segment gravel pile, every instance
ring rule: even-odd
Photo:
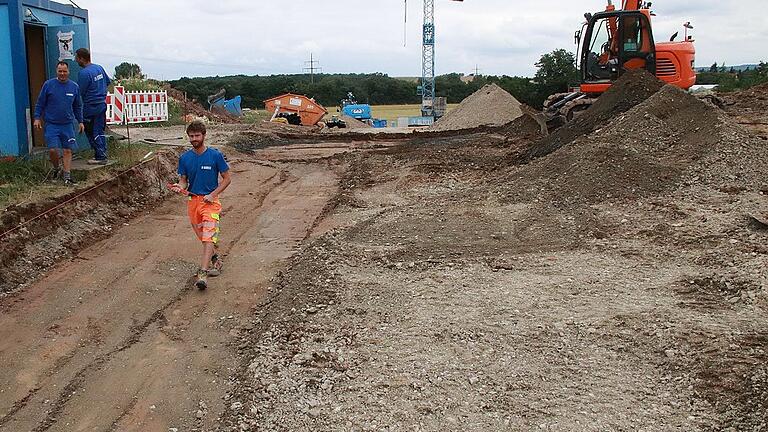
[[[522,115],[521,103],[510,94],[496,84],[489,84],[468,97],[453,110],[449,112],[432,126],[428,129],[434,131],[443,131],[469,129],[481,126],[501,126],[511,122]]]

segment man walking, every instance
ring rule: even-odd
[[[200,290],[207,289],[207,276],[218,276],[222,262],[216,251],[216,246],[219,242],[221,211],[222,207],[218,196],[231,184],[231,175],[228,165],[220,151],[205,146],[206,126],[202,121],[193,121],[187,127],[186,131],[193,148],[180,156],[178,167],[179,182],[173,185],[172,190],[178,193],[186,189],[189,194],[188,203],[188,215],[194,232],[203,245],[203,252],[195,285]]]
[[[77,147],[73,122],[77,119],[80,134],[84,129],[82,104],[78,85],[69,79],[69,65],[61,60],[57,65],[57,78],[46,81],[41,89],[34,112],[34,126],[39,129],[43,128],[43,119],[45,123],[44,135],[49,151],[50,159],[54,167],[55,179],[61,172],[59,151],[62,150],[63,168],[62,176],[65,184],[69,186],[74,185],[71,175],[72,150]]]
[[[104,164],[108,163],[107,154],[107,142],[105,133],[106,123],[106,112],[107,108],[106,101],[107,91],[111,81],[108,75],[101,65],[91,63],[91,55],[88,49],[82,47],[76,51],[75,60],[82,68],[78,76],[78,83],[83,102],[83,111],[86,135],[95,154],[94,159],[89,160],[88,164]]]

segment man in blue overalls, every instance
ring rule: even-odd
[[[78,85],[69,79],[69,65],[61,60],[57,65],[57,78],[46,81],[41,89],[34,112],[34,126],[39,129],[43,128],[43,119],[45,123],[44,136],[49,149],[50,158],[54,168],[54,179],[60,172],[66,185],[74,185],[70,173],[73,149],[77,147],[73,122],[77,119],[80,134],[84,131],[82,102]],[[59,154],[60,149],[63,154],[63,172],[59,165],[60,158]]]
[[[94,159],[89,160],[88,164],[104,164],[108,163],[107,154],[107,139],[105,134],[106,122],[106,99],[108,87],[111,81],[103,67],[97,64],[91,63],[91,55],[88,49],[82,47],[76,51],[76,61],[82,68],[78,76],[78,83],[83,102],[83,111],[86,135],[95,154]]]

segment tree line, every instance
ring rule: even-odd
[[[294,75],[251,76],[241,75],[217,77],[183,78],[170,82],[171,86],[186,93],[188,97],[207,107],[207,97],[225,88],[228,99],[240,94],[243,107],[262,109],[264,105],[263,101],[284,93],[302,94],[313,98],[326,107],[335,107],[351,91],[359,102],[375,105],[416,104],[421,100],[417,93],[419,79],[394,78],[382,73],[369,74],[338,74]],[[537,69],[534,77],[506,76],[477,76],[470,80],[463,79],[462,75],[454,73],[436,77],[437,96],[447,97],[449,103],[458,103],[487,84],[495,83],[524,103],[539,109],[549,95],[566,91],[579,83],[579,73],[576,68],[574,54],[562,48],[543,55],[535,65]],[[719,91],[733,91],[768,82],[768,63],[762,62],[754,68],[739,71],[716,65],[698,74],[697,84],[719,84]],[[120,67],[120,76],[142,76],[140,66],[131,64],[125,64]]]
[[[243,107],[264,108],[263,101],[286,92],[307,95],[327,107],[334,107],[351,91],[359,102],[375,105],[418,104],[421,100],[417,93],[418,79],[394,78],[382,73],[369,74],[335,74],[291,75],[251,76],[242,75],[219,77],[183,78],[170,82],[171,86],[186,93],[189,98],[199,101],[203,106],[207,106],[207,97],[224,88],[228,98],[241,95]],[[470,81],[463,81],[461,75],[453,73],[436,77],[437,96],[447,97],[449,103],[458,103],[485,85],[491,83],[499,85],[522,102],[539,108],[549,94],[567,90],[569,84],[573,84],[577,76],[573,54],[562,49],[543,55],[536,65],[538,70],[534,78],[514,76],[476,76]]]
[[[708,70],[700,72],[697,76],[697,84],[703,84],[718,85],[719,91],[731,91],[745,89],[760,84],[768,82],[768,63],[764,62],[760,62],[756,67],[749,67],[744,70],[737,70],[732,67],[729,68],[724,65],[713,64]]]

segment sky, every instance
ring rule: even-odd
[[[89,10],[91,46],[95,62],[103,65],[109,71],[123,61],[138,63],[147,75],[155,79],[170,80],[186,76],[264,75],[303,73],[311,54],[323,73],[367,73],[380,72],[393,76],[421,76],[421,29],[423,13],[423,0],[407,0],[407,26],[404,22],[404,0],[291,0],[287,2],[252,0],[75,0],[78,5]],[[584,13],[604,10],[605,0],[468,0],[462,1],[436,0],[436,71],[438,75],[453,72],[469,74],[478,69],[481,74],[531,76],[535,73],[535,63],[542,54],[562,47],[575,52],[573,35],[582,25]],[[658,0],[654,2],[654,32],[657,42],[666,40],[677,30],[682,35],[684,22],[691,21],[696,42],[698,66],[708,66],[715,62],[735,65],[768,60],[768,15],[759,12],[766,2],[757,0]]]

